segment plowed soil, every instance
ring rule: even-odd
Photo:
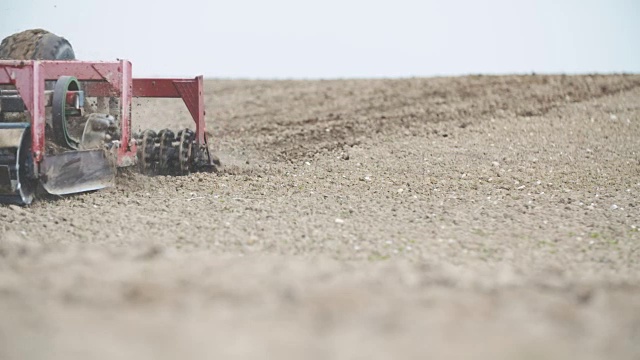
[[[0,206],[0,359],[175,359],[179,358],[306,359],[456,359],[639,359],[640,351],[640,76],[549,76],[533,75],[384,80],[282,81],[206,81],[207,114],[213,149],[223,164],[218,174],[196,174],[184,177],[147,177],[123,170],[114,189],[40,201],[27,208]],[[158,129],[191,125],[180,101],[139,101],[134,112],[134,126]]]

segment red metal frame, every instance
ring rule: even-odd
[[[70,61],[44,61],[30,60],[26,61],[0,60],[0,85],[15,85],[18,92],[31,116],[32,149],[36,170],[44,155],[45,129],[45,80],[56,80],[62,76],[73,76],[80,81],[96,81],[87,84],[84,90],[87,97],[119,97],[121,110],[120,116],[121,144],[117,152],[117,166],[128,166],[135,164],[136,145],[131,136],[131,107],[132,97],[172,98],[182,98],[196,125],[196,141],[199,146],[206,144],[204,99],[203,94],[203,77],[199,76],[191,79],[132,78],[132,65],[127,59],[112,62]]]

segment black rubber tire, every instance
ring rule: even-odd
[[[71,45],[67,40],[52,33],[48,33],[42,37],[36,46],[36,50],[33,59],[42,60],[75,60],[75,54]]]
[[[0,44],[0,59],[15,60],[75,60],[75,54],[69,41],[64,38],[43,29],[30,29],[5,37]]]
[[[0,59],[13,60],[76,60],[74,51],[68,40],[55,34],[43,29],[31,29],[9,35],[0,42]],[[55,82],[49,81],[45,81],[45,90],[52,90]]]

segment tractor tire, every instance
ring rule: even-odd
[[[0,60],[75,60],[75,54],[71,45],[67,40],[48,31],[43,29],[31,29],[13,34],[4,38],[0,44]],[[8,117],[15,118],[14,121],[28,121],[27,114],[12,114]],[[52,90],[55,84],[55,81],[45,81],[45,90]],[[15,87],[8,85],[0,85],[0,90],[12,89]],[[0,110],[0,122],[8,121]]]
[[[0,45],[0,59],[9,60],[75,60],[75,54],[71,45],[67,40],[48,31],[41,29],[31,29],[16,33],[11,35],[3,39]]]

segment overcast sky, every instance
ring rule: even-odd
[[[133,61],[134,76],[191,76],[202,74],[208,77],[285,78],[403,77],[476,74],[535,73],[581,73],[640,72],[640,0],[550,0],[420,1],[332,0],[314,1],[292,0],[227,0],[223,1],[187,0],[152,1],[116,0],[91,1],[65,0],[0,0],[0,38],[30,28],[44,28],[67,38],[72,44],[78,58],[88,60],[111,60],[122,57]]]

